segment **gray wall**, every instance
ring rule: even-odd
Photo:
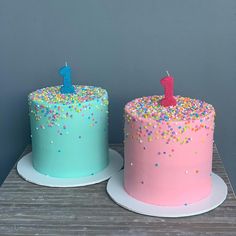
[[[236,154],[234,148],[236,144],[236,127],[234,123],[236,118],[235,92],[236,82],[236,0],[184,0],[180,1],[162,0],[102,0],[36,1],[32,0],[10,1],[0,1],[0,28],[1,130],[1,148],[0,165],[1,181],[7,175],[8,171],[29,141],[29,122],[27,114],[27,93],[38,88],[62,83],[57,70],[67,59],[73,70],[73,79],[74,83],[97,85],[104,87],[108,90],[110,97],[110,142],[122,142],[123,133],[123,107],[126,102],[136,97],[163,93],[159,81],[167,69],[175,76],[176,94],[203,99],[214,105],[217,111],[217,122],[215,139],[232,182],[236,185]]]

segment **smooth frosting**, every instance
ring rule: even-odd
[[[75,90],[75,94],[61,94],[60,91],[61,86],[49,87],[37,90],[29,95],[30,119],[31,123],[32,145],[33,165],[36,170],[43,174],[60,178],[74,178],[91,175],[95,174],[107,166],[108,162],[108,96],[106,90],[97,87],[89,86],[82,86],[74,85]]]
[[[160,102],[162,96],[150,96],[148,97],[138,98],[128,103],[125,107],[125,169],[124,186],[128,194],[141,201],[157,205],[172,206],[187,205],[200,200],[208,196],[211,191],[211,179],[213,136],[214,128],[214,120],[215,112],[213,106],[200,100],[177,96],[176,95],[177,105],[172,107],[161,107]]]

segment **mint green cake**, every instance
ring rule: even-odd
[[[62,94],[60,91],[61,86],[48,87],[37,90],[29,94],[30,119],[32,139],[32,160],[33,166],[38,172],[52,177],[65,178],[76,178],[93,175],[102,170],[108,165],[108,95],[105,89],[92,86],[82,86],[74,85],[75,93]]]

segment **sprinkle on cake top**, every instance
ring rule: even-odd
[[[130,102],[126,105],[125,110],[131,115],[135,117],[139,117],[143,118],[152,119],[158,121],[172,121],[193,120],[202,118],[215,111],[214,110],[213,106],[203,101],[197,99],[193,99],[186,97],[176,96],[177,104],[176,106],[165,107],[160,105],[160,101],[164,96],[149,96],[147,97],[137,98]]]
[[[96,99],[102,98],[107,94],[105,90],[99,87],[89,86],[78,85],[74,85],[75,91],[75,93],[69,94],[62,94],[60,91],[61,86],[46,87],[46,88],[39,89],[29,94],[29,99],[33,101],[41,102],[45,102],[51,104],[60,104],[64,105],[76,103],[80,103],[90,101]]]

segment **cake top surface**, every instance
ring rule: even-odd
[[[44,103],[45,102],[49,104],[60,104],[64,105],[76,103],[80,103],[94,100],[102,98],[107,94],[106,90],[99,87],[80,85],[74,85],[75,91],[75,93],[63,94],[60,91],[61,86],[46,87],[46,88],[39,89],[29,94],[29,98],[30,100]]]
[[[126,104],[125,109],[127,113],[137,118],[141,118],[150,119],[158,121],[173,121],[192,120],[199,119],[204,117],[214,112],[214,107],[206,102],[196,99],[192,99],[187,97],[175,96],[177,102],[176,106],[165,107],[160,105],[160,100],[164,97],[156,95],[152,96],[137,98]]]

